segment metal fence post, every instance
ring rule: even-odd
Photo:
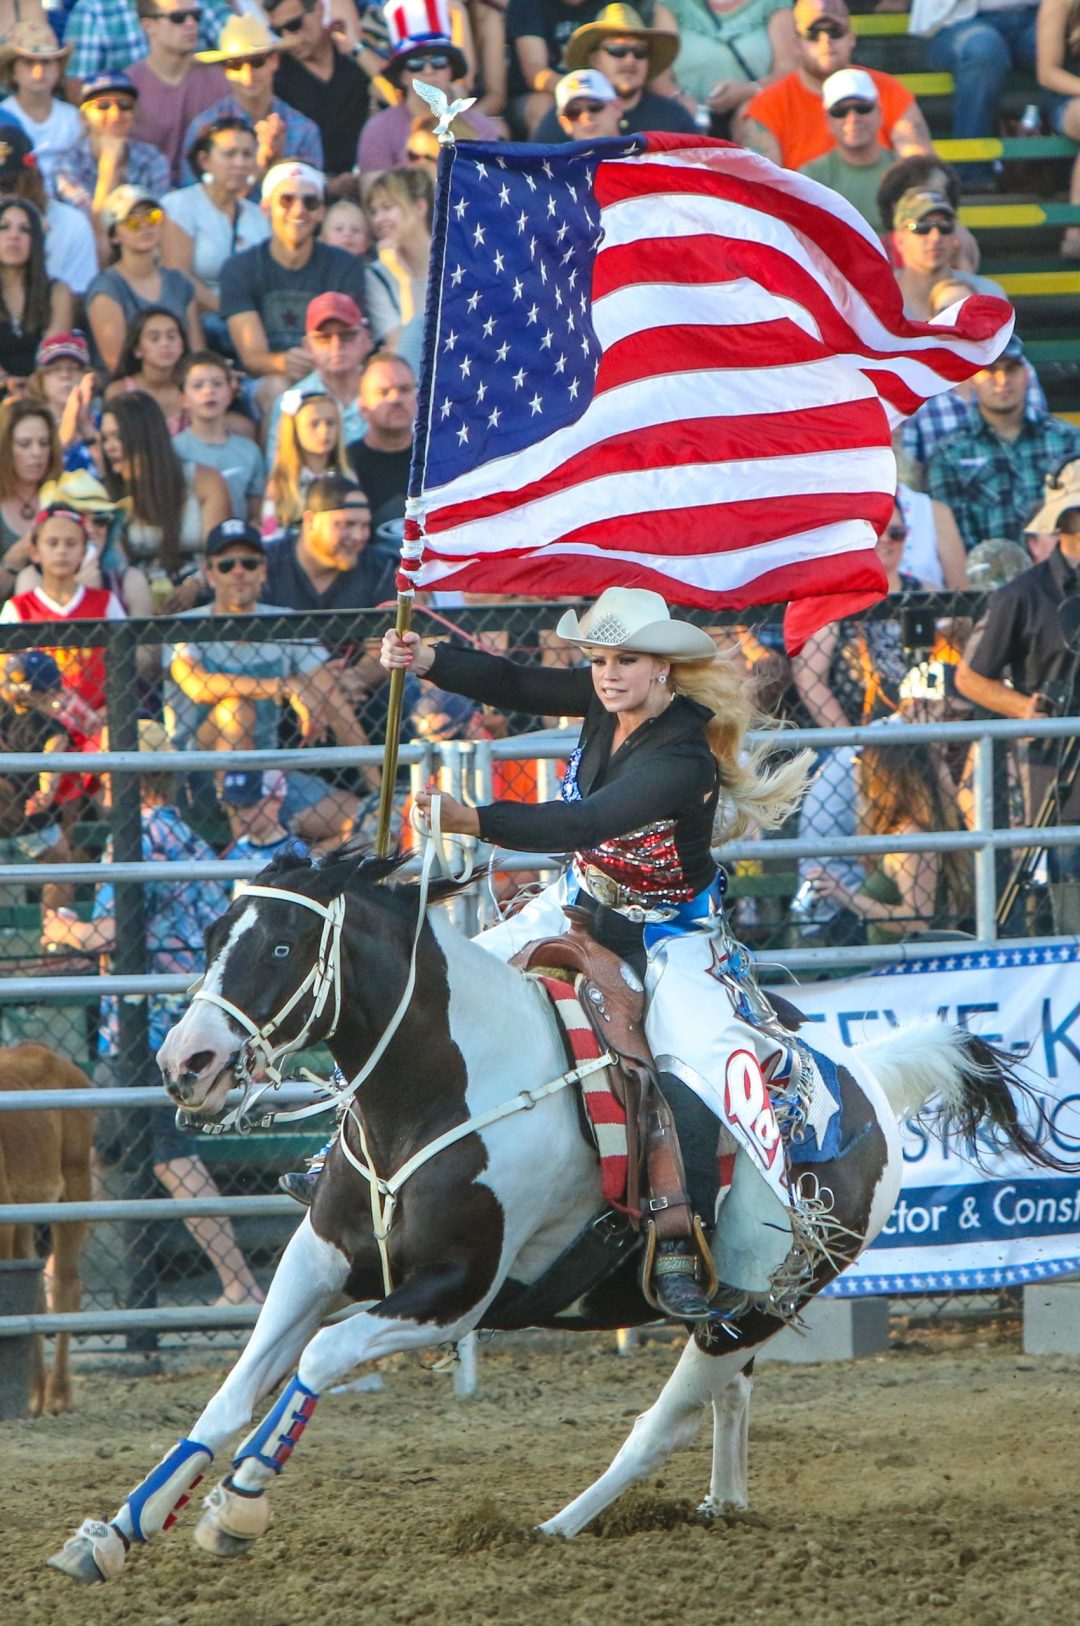
[[[981,942],[997,939],[997,878],[998,854],[994,848],[987,846],[975,853],[975,903],[976,935]],[[994,740],[984,733],[973,744],[974,759],[973,768],[974,827],[979,834],[988,834],[994,829]]]
[[[137,634],[131,622],[109,623],[106,665],[106,698],[111,751],[139,751],[137,691]],[[114,945],[111,968],[118,975],[144,974],[148,970],[144,887],[135,881],[114,883]],[[150,1051],[147,995],[127,995],[118,999],[116,1079],[129,1088],[143,1083]],[[109,818],[113,860],[128,862],[142,859],[141,783],[138,773],[111,773]],[[152,1227],[143,1220],[125,1220],[122,1229],[126,1270],[123,1296],[128,1307],[139,1310],[157,1306],[157,1288]],[[133,1197],[153,1197],[156,1184],[150,1171],[141,1166],[123,1177]],[[156,1351],[158,1340],[156,1331],[132,1328],[126,1337],[131,1351]],[[145,1123],[142,1111],[133,1115],[135,1124]]]

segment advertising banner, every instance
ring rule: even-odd
[[[862,1258],[825,1291],[836,1296],[937,1293],[985,1290],[1080,1272],[1080,1176],[1044,1170],[980,1141],[981,1168],[964,1146],[936,1131],[931,1114],[927,1122],[907,1129],[904,1139],[905,1173],[900,1197],[885,1229]],[[810,1020],[804,1036],[814,1045],[816,1031],[833,1056],[919,1017],[936,1017],[974,1032],[1025,1061],[1024,1074],[1043,1104],[1047,1117],[1046,1143],[1064,1158],[1080,1160],[1080,944],[1074,940],[1055,947],[1029,948],[1018,942],[991,952],[954,952],[951,943],[938,955],[846,981],[810,984],[784,992]]]

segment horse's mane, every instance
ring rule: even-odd
[[[295,850],[278,853],[256,878],[257,884],[294,884],[306,878],[319,878],[319,891],[328,889],[331,895],[339,891],[368,892],[387,881],[411,858],[411,854],[399,851],[387,857],[376,857],[366,844],[351,839],[316,857],[298,855]],[[437,879],[429,885],[428,903],[440,903],[455,895],[473,882],[484,871],[476,870],[462,880]],[[384,888],[383,897],[392,894],[408,897],[416,892],[416,882],[404,882],[392,888]]]

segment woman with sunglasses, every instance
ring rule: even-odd
[[[5,377],[24,382],[34,370],[38,344],[49,333],[69,330],[73,324],[73,299],[66,282],[50,279],[46,271],[44,225],[40,214],[30,202],[9,198],[0,199],[0,370]]]
[[[376,343],[395,350],[402,329],[425,309],[432,238],[433,181],[427,170],[414,165],[379,175],[368,187],[365,200],[378,250],[378,265],[370,268],[367,277],[367,306]]]
[[[257,137],[249,121],[240,115],[225,115],[202,127],[188,151],[188,161],[200,181],[169,193],[161,200],[165,215],[162,264],[194,279],[198,307],[208,342],[216,348],[228,347],[228,327],[220,316],[220,271],[226,259],[269,238],[271,228],[264,212],[246,196],[257,178]]]
[[[202,348],[204,343],[193,281],[182,272],[160,265],[164,216],[159,200],[143,188],[124,185],[111,194],[100,217],[111,246],[114,262],[93,280],[86,292],[87,320],[96,357],[112,373],[119,363],[129,321],[148,306],[162,307],[175,315],[192,348]]]

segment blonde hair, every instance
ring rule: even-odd
[[[735,659],[717,652],[716,657],[672,663],[668,681],[673,692],[697,701],[714,713],[705,731],[708,745],[719,767],[721,790],[713,832],[713,845],[736,839],[751,830],[777,829],[795,810],[804,794],[813,766],[813,753],[805,749],[773,769],[765,766],[774,748],[768,741],[746,746],[747,731],[775,726],[772,720],[755,710],[747,677]]]
[[[354,476],[345,456],[344,431],[340,407],[335,398],[328,394],[314,394],[306,397],[294,413],[281,412],[276,455],[266,483],[267,496],[272,497],[274,514],[280,526],[286,527],[299,522],[303,516],[304,475],[307,467],[295,424],[300,414],[312,404],[329,404],[337,417],[337,437],[334,449],[330,455],[326,474],[338,473],[352,480]]]

